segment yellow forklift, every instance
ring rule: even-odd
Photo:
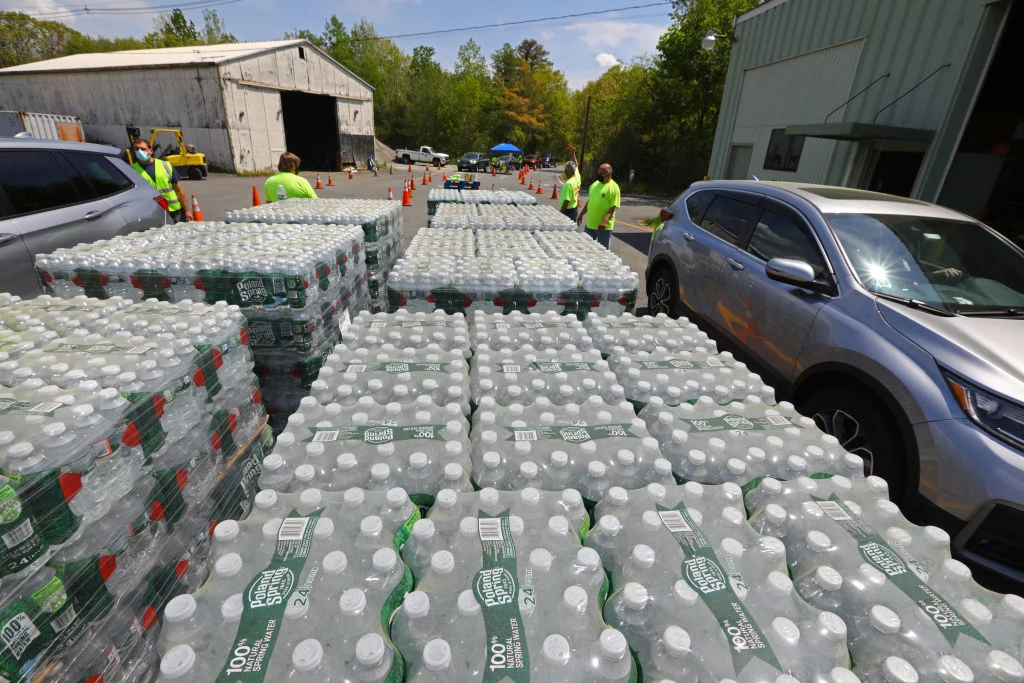
[[[152,130],[148,142],[154,157],[162,159],[170,163],[173,168],[177,169],[180,176],[194,180],[200,180],[208,176],[208,170],[204,154],[197,151],[194,145],[185,145],[181,129],[169,129],[160,128]],[[129,140],[128,159],[132,160],[132,150],[136,140],[141,138],[139,127],[125,126]],[[173,135],[173,139],[168,138]]]

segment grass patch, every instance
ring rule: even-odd
[[[662,222],[660,216],[655,216],[653,217],[648,217],[640,219],[640,223],[641,223],[649,227],[654,228]]]

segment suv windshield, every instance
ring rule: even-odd
[[[831,214],[826,216],[862,285],[874,293],[922,302],[951,313],[982,315],[1024,315],[1024,252],[976,222],[903,215]]]

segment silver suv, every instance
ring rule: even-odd
[[[646,280],[651,312],[680,312],[709,328],[725,347],[737,350],[803,412],[863,459],[871,472],[887,478],[894,493],[916,517],[938,521],[955,534],[953,549],[995,578],[1024,579],[1024,416],[1024,252],[991,229],[964,215],[924,202],[848,188],[756,181],[696,182],[665,209],[651,243]]]
[[[167,224],[168,216],[158,192],[119,157],[119,149],[101,145],[28,139],[1,138],[0,143],[0,290],[26,297],[38,295],[43,290],[34,269],[34,256],[64,247]]]

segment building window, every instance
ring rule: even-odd
[[[299,58],[303,60],[306,60],[304,48],[300,46],[298,49]]]
[[[784,128],[779,128],[772,130],[763,166],[764,170],[773,170],[789,172],[797,172],[805,137],[801,135],[787,135]]]

